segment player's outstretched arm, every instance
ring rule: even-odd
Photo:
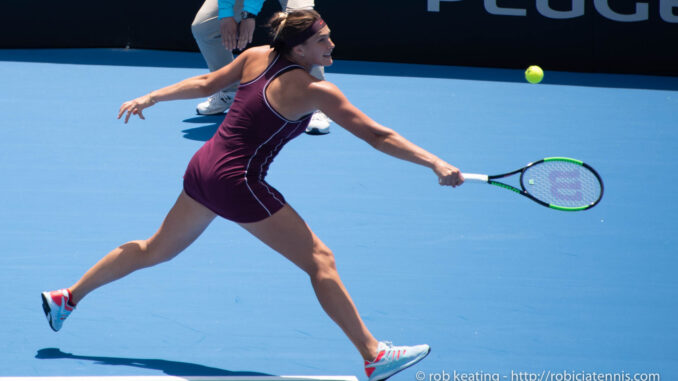
[[[409,141],[393,130],[377,123],[349,102],[342,92],[334,85],[326,81],[319,81],[311,85],[312,96],[317,102],[316,106],[335,122],[353,134],[379,150],[394,157],[431,168],[438,177],[441,185],[457,186],[463,184],[463,177],[458,169],[431,153]]]
[[[248,51],[239,55],[234,61],[218,70],[210,73],[196,76],[183,80],[174,84],[151,92],[145,95],[126,102],[122,104],[119,110],[118,119],[125,115],[125,122],[126,124],[132,115],[137,115],[144,120],[143,110],[155,104],[160,101],[166,101],[182,99],[202,98],[215,93],[220,90],[240,81],[244,65],[247,58],[251,53]]]

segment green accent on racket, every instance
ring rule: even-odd
[[[589,165],[580,160],[566,157],[549,157],[532,163],[514,171],[492,176],[480,174],[463,173],[465,180],[486,182],[522,195],[548,208],[561,211],[580,211],[589,209],[598,204],[602,198],[604,189],[603,183],[599,174]],[[496,181],[496,179],[506,178],[520,173],[520,188],[503,182]]]

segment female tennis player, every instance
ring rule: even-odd
[[[350,103],[338,88],[329,82],[316,79],[308,73],[314,65],[331,66],[334,45],[330,37],[330,30],[314,10],[275,14],[271,21],[272,45],[247,49],[230,64],[215,72],[190,78],[124,103],[119,110],[118,118],[124,117],[125,124],[133,114],[144,120],[143,110],[161,101],[204,97],[236,82],[240,83],[233,105],[216,133],[192,158],[185,173],[183,190],[157,232],[148,239],[128,242],[110,252],[91,268],[72,287],[42,294],[44,311],[52,329],[57,332],[78,303],[93,290],[137,270],[170,260],[192,243],[218,215],[235,222],[291,261],[308,274],[317,297],[327,314],[338,324],[362,355],[369,380],[383,380],[423,359],[430,351],[429,345],[397,346],[376,340],[367,329],[338,274],[333,253],[314,233],[277,190],[264,180],[271,161],[286,143],[304,131],[314,110],[319,109],[340,125],[375,148],[395,157],[428,167],[433,170],[440,184],[454,187],[463,184],[463,177],[458,169],[410,142],[394,131],[375,122]]]

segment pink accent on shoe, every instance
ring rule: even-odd
[[[52,291],[50,294],[50,296],[54,302],[55,303],[59,306],[62,306],[63,300],[63,296],[60,289],[57,291]]]

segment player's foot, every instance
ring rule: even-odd
[[[216,93],[211,96],[205,101],[197,105],[196,112],[200,115],[215,115],[220,114],[224,112],[230,108],[232,104],[235,97],[235,92],[223,90]]]
[[[380,381],[385,380],[391,376],[415,364],[420,361],[429,354],[431,348],[427,345],[407,346],[394,346],[389,342],[379,342],[376,359],[373,362],[365,361],[365,371],[370,381]]]
[[[309,124],[305,132],[311,135],[321,135],[328,134],[331,120],[322,112],[318,110],[312,116]]]
[[[69,303],[71,296],[70,291],[67,289],[58,290],[49,292],[43,292],[42,295],[43,309],[50,326],[55,332],[60,330],[64,321],[71,313],[75,307]]]

